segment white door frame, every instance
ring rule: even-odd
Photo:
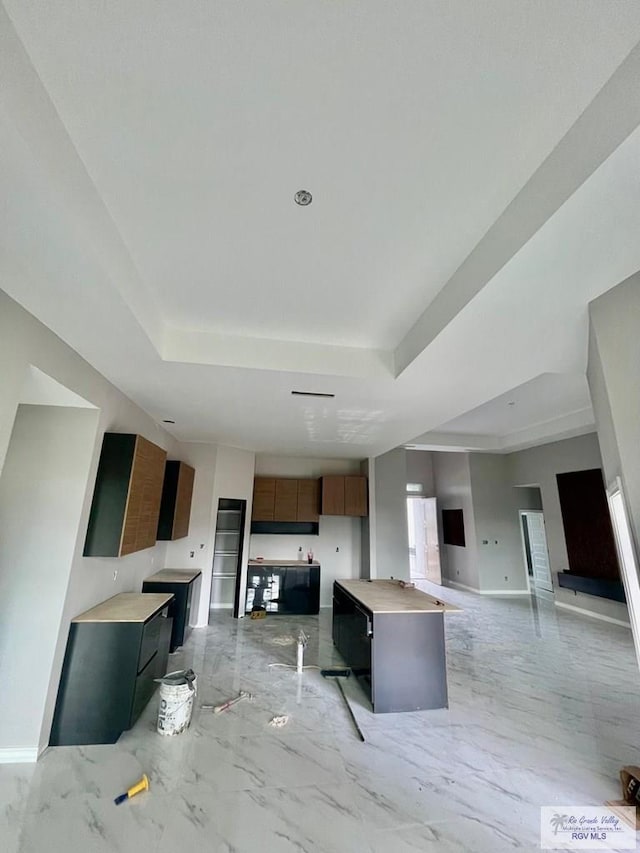
[[[534,513],[542,516],[543,526],[545,529],[544,539],[545,537],[545,546],[547,550],[547,561],[549,569],[549,582],[551,589],[543,591],[554,593],[554,588],[549,557],[548,544],[546,536],[546,527],[544,519],[544,510],[538,510],[530,509],[528,510],[519,510],[519,523],[523,557],[526,572],[527,584],[527,590],[531,592],[531,586],[528,565],[526,548],[523,525],[523,518]],[[531,553],[531,558],[533,561],[533,556]],[[533,576],[535,582],[535,573]]]
[[[621,576],[625,593],[637,660],[640,666],[640,579],[638,573],[638,560],[634,542],[625,498],[620,477],[616,477],[607,489],[607,497],[618,557]]]

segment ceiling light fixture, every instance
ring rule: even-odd
[[[313,397],[328,398],[334,398],[335,394],[331,393],[311,392],[292,390],[290,395],[299,396]]]
[[[312,197],[311,193],[307,190],[302,189],[296,192],[294,199],[297,204],[301,206],[308,206],[312,201]]]

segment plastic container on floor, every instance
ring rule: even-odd
[[[189,726],[193,710],[193,705],[197,690],[197,678],[193,670],[170,672],[160,680],[160,699],[157,726],[158,733],[164,736],[171,736],[180,734]]]

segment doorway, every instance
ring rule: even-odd
[[[236,618],[240,612],[240,585],[247,500],[220,498],[218,504],[214,545],[214,552],[210,601],[210,610],[231,609]]]
[[[407,497],[407,511],[410,575],[411,580],[427,580],[442,585],[437,519],[436,498]]]
[[[531,590],[534,594],[541,591],[545,593],[553,593],[553,588],[543,512],[539,510],[520,510],[519,515],[524,557]]]

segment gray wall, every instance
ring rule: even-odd
[[[516,498],[519,510],[542,510],[543,508],[541,490],[537,487],[516,487]]]
[[[50,684],[52,666],[76,544],[81,532],[79,526],[98,424],[98,412],[94,409],[19,405],[0,481],[0,670],[5,691],[12,699],[2,703],[2,747],[12,749],[32,749],[38,744],[48,695],[57,693],[57,678]]]
[[[391,577],[409,580],[410,573],[408,545],[408,531],[406,507],[406,451],[402,448],[397,448],[387,453],[375,458],[375,487],[374,491],[375,511],[375,539],[370,543],[375,549],[375,576],[379,578]]]
[[[442,576],[446,579],[473,589],[479,589],[479,581],[474,512],[472,496],[469,454],[456,452],[433,452],[433,469],[437,502]],[[446,545],[443,543],[441,513],[442,509],[463,509],[466,547]]]
[[[527,592],[527,571],[524,563],[518,513],[519,505],[518,490],[512,486],[510,464],[505,455],[472,453],[469,459],[476,534],[479,588],[484,591]]]
[[[419,483],[422,487],[421,491],[413,493],[426,497],[433,497],[435,494],[435,490],[433,466],[433,456],[432,451],[406,450],[406,474],[407,482],[415,483]]]
[[[370,537],[370,516],[368,515],[361,519],[361,540],[360,544],[361,550],[361,554],[360,577],[368,580],[371,576],[371,563],[370,556],[371,552]],[[368,479],[369,501],[371,506],[374,485],[371,481],[370,464],[370,459],[364,459],[360,464],[360,473]]]
[[[511,470],[511,480],[513,484],[539,484],[541,491],[549,555],[556,601],[574,606],[626,622],[628,618],[626,605],[559,588],[555,574],[569,567],[556,478],[557,473],[602,468],[602,464],[597,433],[590,434],[547,444],[510,454],[507,457]]]

